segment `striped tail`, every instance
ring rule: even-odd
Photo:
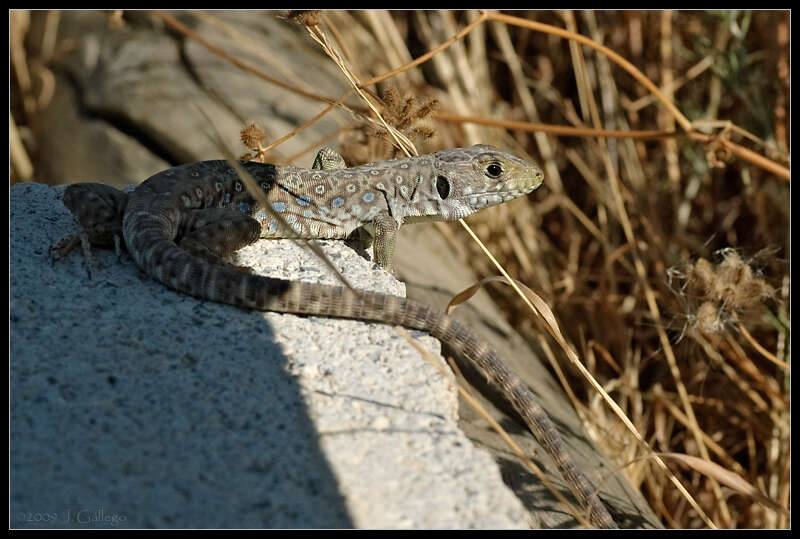
[[[135,223],[125,221],[124,228],[126,245],[139,266],[151,277],[174,289],[199,298],[250,309],[373,321],[426,331],[478,368],[488,381],[500,387],[536,438],[554,461],[574,496],[588,512],[590,521],[599,528],[617,528],[615,523],[588,480],[576,465],[555,426],[525,383],[504,364],[490,346],[477,338],[471,330],[443,313],[435,311],[427,305],[407,299],[374,292],[311,283],[295,282],[245,273],[229,266],[209,262],[191,254],[176,245],[165,228],[165,217],[141,214]]]

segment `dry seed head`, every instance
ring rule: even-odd
[[[252,123],[240,131],[240,135],[242,143],[249,148],[257,150],[264,138],[264,132],[254,123]]]
[[[720,332],[728,321],[736,318],[739,313],[746,313],[774,295],[774,290],[763,279],[756,277],[750,265],[734,250],[729,249],[722,252],[723,260],[716,266],[702,257],[688,267],[687,278],[690,288],[702,302],[694,317],[693,325],[703,332]]]
[[[289,10],[287,17],[291,21],[308,26],[315,26],[321,23],[321,10]]]
[[[702,296],[709,296],[713,290],[715,278],[714,269],[710,262],[703,258],[699,258],[695,264],[690,264],[688,275],[689,283],[691,288]]]
[[[697,311],[692,323],[697,330],[703,333],[717,333],[721,331],[725,324],[720,317],[720,313],[714,303],[708,301],[701,304]]]
[[[117,29],[122,27],[126,24],[123,18],[123,10],[116,9],[118,10],[111,10],[107,15],[107,22],[108,28],[113,29]]]
[[[752,278],[752,271],[748,265],[742,261],[741,257],[734,250],[726,253],[721,263],[719,264],[717,273],[720,279],[731,285],[737,285],[748,279]]]
[[[416,113],[417,117],[420,119],[425,119],[429,117],[439,106],[439,99],[433,98],[421,106]]]
[[[735,300],[736,304],[744,305],[760,303],[762,300],[767,299],[773,295],[774,290],[762,280],[758,279],[754,279],[745,283],[744,283],[735,290]]]
[[[732,156],[732,152],[728,148],[723,146],[716,140],[713,141],[706,146],[706,158],[710,167],[715,168],[723,168],[726,166],[726,162],[730,160]]]
[[[384,89],[382,98],[385,104],[387,109],[391,109],[395,108],[397,104],[400,100],[400,95],[398,90],[394,87],[389,86]]]
[[[394,127],[407,137],[412,140],[416,137],[425,140],[432,138],[435,134],[435,130],[430,124],[429,117],[438,106],[439,102],[435,99],[431,99],[419,105],[415,96],[411,94],[404,98],[401,97],[399,91],[392,87],[384,89],[383,95],[384,105],[381,113],[385,121]],[[381,139],[387,143],[389,150],[393,152],[391,156],[396,158],[400,155],[399,150],[392,145],[393,138],[381,127],[373,124],[365,124],[362,128],[368,139]]]

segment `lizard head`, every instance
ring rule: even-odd
[[[476,145],[470,147],[443,151],[433,154],[434,162],[434,173],[430,179],[429,188],[424,190],[429,200],[428,206],[436,208],[434,214],[428,216],[436,219],[453,220],[464,217],[484,208],[499,204],[530,193],[542,184],[544,174],[539,166],[487,145]]]

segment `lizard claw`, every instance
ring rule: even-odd
[[[254,267],[241,265],[232,265],[233,268],[244,273],[251,274],[256,274],[256,271]]]
[[[91,249],[88,237],[85,233],[75,235],[71,235],[52,245],[48,250],[51,262],[51,266],[58,260],[65,257],[79,244],[81,245],[88,279],[91,280],[92,276],[92,271],[94,266],[93,259],[91,255]]]
[[[64,257],[73,250],[76,245],[81,241],[78,235],[71,235],[64,238],[55,244],[51,245],[48,251],[51,261],[54,262]]]

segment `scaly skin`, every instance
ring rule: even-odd
[[[345,169],[338,155],[320,152],[314,170],[257,163],[241,163],[266,194],[267,201],[292,229],[288,234],[269,212],[262,210],[227,161],[207,161],[175,167],[152,176],[128,195],[101,184],[78,184],[68,187],[63,200],[83,226],[84,254],[88,242],[107,246],[122,233],[126,247],[137,264],[149,276],[174,289],[200,298],[252,309],[373,321],[427,331],[478,367],[488,380],[499,386],[554,461],[574,495],[589,514],[591,522],[598,527],[617,527],[589,481],[575,464],[557,430],[526,385],[467,327],[419,302],[373,292],[276,279],[248,273],[225,262],[226,256],[259,238],[364,238],[363,230],[374,238],[375,262],[390,271],[397,229],[404,223],[426,220],[455,220],[487,207],[530,193],[542,183],[543,175],[538,166],[484,145],[453,149],[407,159],[384,161]],[[53,253],[62,257],[72,246],[65,241]]]

